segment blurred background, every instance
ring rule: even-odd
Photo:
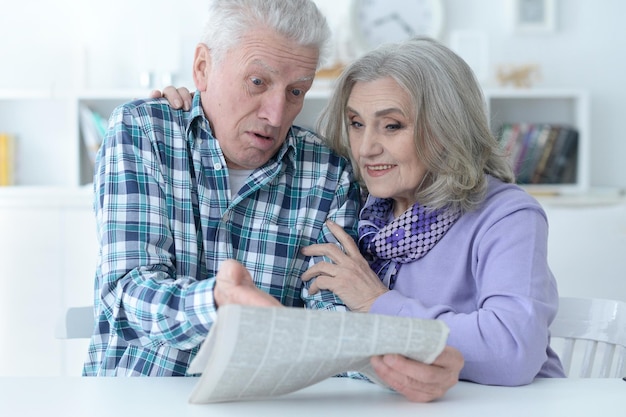
[[[142,87],[142,76],[149,72],[153,86],[162,87],[170,80],[177,85],[191,85],[190,70],[194,47],[199,38],[205,16],[206,6],[204,0],[82,0],[23,0],[19,2],[0,0],[0,89],[72,89],[135,88]],[[545,88],[571,88],[588,90],[591,97],[591,125],[590,184],[596,186],[610,186],[626,188],[626,144],[622,122],[626,115],[622,101],[626,94],[623,76],[626,72],[626,28],[622,22],[626,12],[626,3],[619,0],[555,0],[555,27],[547,33],[529,34],[516,32],[512,11],[515,0],[442,0],[444,11],[444,23],[440,38],[448,46],[456,33],[469,33],[484,40],[484,58],[471,61],[486,87],[494,84],[497,67],[504,65],[538,65],[541,77],[534,86]],[[351,0],[316,0],[338,37],[336,44],[345,46],[349,24]]]
[[[90,184],[93,170],[83,143],[86,134],[79,127],[79,106],[89,106],[105,115],[121,102],[147,96],[150,88],[161,88],[171,84],[192,88],[191,69],[194,48],[200,37],[206,13],[205,0],[0,0],[0,132],[15,132],[19,148],[20,181],[14,186],[0,187],[0,324],[0,375],[79,375],[88,340],[57,340],[54,327],[67,307],[91,304],[97,248]],[[623,80],[626,69],[626,1],[610,0],[438,0],[443,7],[443,25],[437,37],[464,57],[475,71],[485,89],[499,89],[498,69],[532,68],[531,84],[521,94],[539,94],[527,107],[510,84],[493,103],[515,103],[513,114],[545,112],[551,117],[565,109],[586,132],[585,179],[590,187],[585,195],[539,197],[550,221],[549,262],[558,282],[560,295],[626,299],[626,140],[624,131],[626,84]],[[316,0],[333,29],[333,49],[327,66],[343,65],[359,53],[351,26],[352,0]],[[521,4],[553,6],[554,18],[544,31],[521,31],[513,10]],[[328,92],[312,91],[307,95],[310,119],[326,101]],[[413,1],[388,1],[379,4],[409,4]],[[571,110],[584,102],[580,113]]]

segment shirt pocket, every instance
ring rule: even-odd
[[[276,288],[285,284],[292,287],[301,287],[299,277],[306,268],[304,261],[305,257],[300,253],[304,238],[303,234],[304,228],[300,222],[289,225],[260,222],[252,222],[248,228],[242,228],[237,244],[233,245],[238,259],[244,260],[255,274],[254,279],[263,285],[269,285]]]

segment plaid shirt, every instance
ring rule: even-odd
[[[98,155],[94,180],[95,204],[100,249],[95,286],[95,314],[97,323],[83,371],[83,375],[184,375],[191,360],[210,329],[217,312],[213,297],[214,277],[224,259],[236,258],[249,269],[257,286],[275,297],[285,306],[343,310],[345,305],[329,291],[309,296],[299,278],[313,260],[300,255],[299,248],[315,243],[335,241],[323,222],[330,217],[355,236],[359,195],[349,162],[333,153],[311,132],[293,126],[284,145],[270,161],[253,172],[238,193],[230,189],[225,159],[202,111],[199,94],[195,94],[191,111],[174,110],[163,100],[140,100],[118,107],[112,114],[108,131]]]

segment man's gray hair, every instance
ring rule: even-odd
[[[237,46],[241,39],[251,30],[262,28],[270,29],[302,46],[318,48],[320,55],[319,66],[323,61],[328,51],[331,32],[325,17],[312,0],[210,0],[207,19],[201,41],[208,46],[211,51],[212,59],[219,63],[227,51]]]

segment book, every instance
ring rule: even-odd
[[[518,183],[528,183],[529,172],[531,168],[530,165],[534,159],[534,153],[536,149],[538,137],[541,131],[541,127],[539,125],[531,124],[527,127],[524,137],[521,151],[518,157],[514,172]]]
[[[14,136],[8,133],[0,132],[0,186],[8,186],[15,185],[16,157],[16,145]]]
[[[514,138],[518,135],[516,131],[518,129],[518,125],[513,123],[505,123],[501,126],[499,135],[498,140],[502,149],[507,157],[510,157],[515,140]]]
[[[90,108],[83,104],[81,104],[79,108],[80,116],[80,127],[82,137],[91,163],[95,163],[96,156],[105,135],[107,121],[96,112],[92,111]]]
[[[566,168],[576,162],[578,143],[578,132],[576,129],[569,127],[562,127],[559,135],[557,138],[553,148],[549,166],[546,175],[546,183],[565,183],[571,181],[565,179],[564,175]]]
[[[531,142],[529,152],[524,164],[516,176],[518,184],[529,184],[532,182],[532,178],[541,158],[550,132],[552,127],[548,124],[539,124],[534,127],[534,136]]]
[[[511,150],[510,159],[511,168],[512,166],[514,173],[517,173],[519,169],[519,163],[523,158],[525,151],[525,140],[528,131],[529,125],[525,123],[515,123],[514,126],[514,134],[510,140],[515,140],[515,144]]]
[[[426,363],[432,363],[445,347],[449,331],[447,325],[440,320],[420,319],[372,314],[283,307],[257,307],[237,305],[226,305],[219,308],[216,319],[208,335],[189,367],[188,374],[201,374],[189,399],[189,403],[205,403],[260,399],[290,393],[343,373],[353,371],[364,375],[374,383],[386,386],[376,375],[370,364],[370,356],[395,353]]]
[[[550,160],[552,153],[552,149],[555,143],[561,129],[559,126],[552,126],[548,136],[542,150],[541,155],[538,161],[532,176],[532,184],[538,184],[545,183],[545,175],[546,167],[549,166]]]

